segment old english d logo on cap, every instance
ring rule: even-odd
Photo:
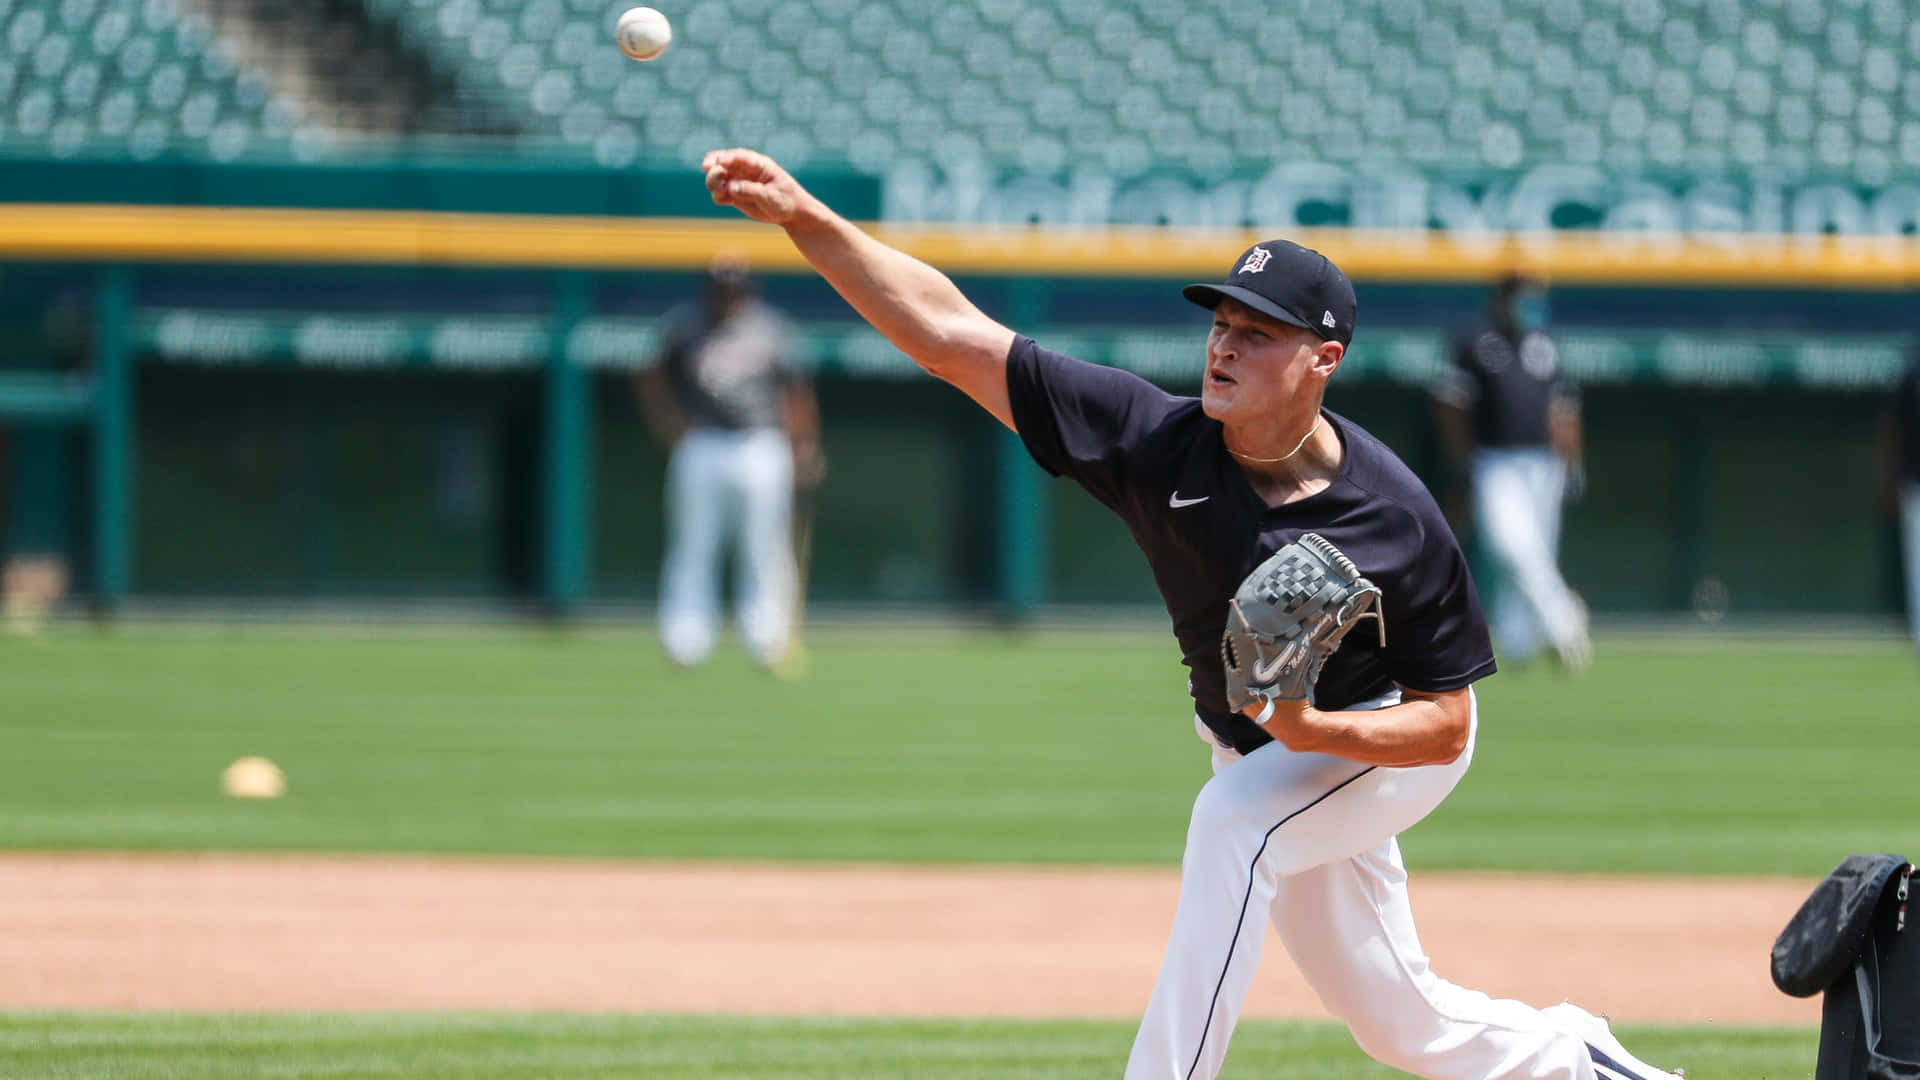
[[[1341,271],[1322,254],[1281,238],[1258,243],[1242,251],[1224,283],[1194,283],[1181,290],[1184,298],[1209,310],[1230,298],[1280,322],[1308,330],[1323,339],[1348,344],[1352,339],[1357,308],[1353,285]]]

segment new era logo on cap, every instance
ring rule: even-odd
[[[1285,240],[1270,240],[1247,249],[1223,284],[1193,284],[1182,290],[1185,298],[1211,310],[1223,299],[1232,298],[1272,318],[1313,332],[1325,340],[1351,343],[1357,307],[1351,282],[1332,262],[1319,253]],[[1317,308],[1322,312],[1317,318],[1311,313]]]

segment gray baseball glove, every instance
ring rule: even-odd
[[[1230,605],[1222,646],[1229,704],[1236,712],[1259,702],[1306,700],[1325,663],[1351,629],[1367,617],[1375,620],[1382,646],[1386,643],[1380,589],[1360,574],[1354,563],[1322,536],[1311,532],[1273,553],[1243,581]]]

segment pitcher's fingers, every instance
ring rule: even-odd
[[[700,167],[703,171],[710,171],[716,167],[725,168],[730,164],[737,161],[740,154],[746,152],[741,148],[722,148],[707,151],[703,156]]]
[[[703,166],[709,170],[715,167],[725,168],[729,175],[765,180],[771,177],[771,160],[764,155],[749,149],[737,147],[709,152],[703,160]]]
[[[742,150],[743,161],[752,171],[752,175],[758,180],[764,182],[772,181],[777,175],[777,168],[772,158],[762,153],[752,150]]]
[[[727,183],[728,178],[727,171],[724,166],[714,165],[707,168],[705,174],[705,187],[717,197],[722,193]]]
[[[784,209],[785,204],[784,197],[770,185],[754,181],[736,179],[728,182],[727,191],[737,201],[745,201],[754,203],[768,209]]]

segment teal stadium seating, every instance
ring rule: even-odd
[[[610,24],[627,0],[360,0],[369,19],[387,26],[454,76],[442,106],[496,109],[515,119],[514,148],[563,148],[613,168],[645,161],[685,163],[715,144],[753,143],[796,165],[843,164],[876,174],[911,161],[962,170],[1055,174],[1078,167],[1125,179],[1170,166],[1202,171],[1257,167],[1282,146],[1353,167],[1487,174],[1552,162],[1601,165],[1620,174],[1702,176],[1765,174],[1789,182],[1840,176],[1873,187],[1920,173],[1920,6],[1911,0],[1350,0],[1342,4],[1220,0],[1174,5],[1131,0],[699,0],[663,4],[675,21],[674,47],[660,63],[635,65],[610,45]],[[321,124],[265,72],[242,64],[193,0],[0,0],[0,145],[12,152],[255,157],[327,143]]]
[[[685,161],[715,143],[755,143],[796,164],[825,159],[876,172],[915,158],[950,170],[981,167],[1047,173],[1084,164],[1127,178],[1169,162],[1195,165],[1267,160],[1276,146],[1303,145],[1325,160],[1447,170],[1508,170],[1548,161],[1604,165],[1625,172],[1708,174],[1759,169],[1788,179],[1844,174],[1872,186],[1920,169],[1920,11],[1911,0],[1352,0],[1340,4],[1223,0],[1177,5],[1115,0],[699,0],[673,9],[677,37],[666,61],[641,68],[608,47],[609,25],[623,4],[594,0],[375,0],[528,119],[529,130],[589,149],[608,166],[659,153]]]
[[[296,131],[296,108],[274,93],[268,73],[239,63],[232,43],[215,35],[212,21],[175,0],[0,0],[0,152],[67,157],[102,155],[146,160],[177,155],[223,161],[285,153]]]

